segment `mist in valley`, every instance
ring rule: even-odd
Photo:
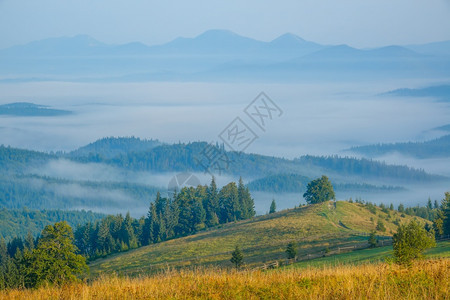
[[[22,117],[0,116],[1,144],[47,152],[54,151],[69,152],[103,137],[133,136],[145,139],[157,139],[164,143],[172,143],[196,141],[221,142],[217,135],[236,117],[240,117],[259,137],[247,148],[246,152],[292,159],[304,155],[327,155],[358,156],[345,150],[352,146],[403,141],[421,141],[436,137],[430,129],[449,123],[450,107],[448,103],[426,98],[410,98],[379,95],[387,91],[402,87],[417,87],[433,84],[428,80],[400,80],[372,82],[313,82],[293,84],[165,82],[135,83],[78,83],[52,82],[0,84],[0,104],[15,102],[29,102],[72,111],[72,115],[52,117]],[[62,159],[52,161],[40,169],[29,169],[28,173],[79,181],[130,182],[165,189],[175,172],[165,174],[144,172],[134,172],[99,164],[82,164]],[[403,182],[406,191],[393,193],[337,193],[338,199],[344,199],[360,197],[368,201],[411,205],[424,204],[428,198],[441,199],[448,186],[448,182],[437,186],[409,184]],[[268,122],[266,132],[261,131],[242,111],[263,90],[283,111],[283,115]],[[449,176],[450,159],[419,159],[392,154],[378,159],[390,164],[398,164],[423,169],[430,173]],[[275,194],[254,192],[256,211],[261,215],[267,211],[273,197],[280,209],[293,207],[304,201],[301,194]],[[133,215],[144,214],[148,208],[148,201],[133,202],[129,195],[115,195],[111,197],[113,205],[107,212],[133,210]],[[107,197],[104,191],[87,191],[85,187],[73,186],[58,188],[58,193],[71,193],[81,195],[94,194]],[[215,174],[220,186],[239,178]],[[202,184],[209,184],[210,174],[194,174],[200,178]],[[398,182],[371,182],[396,186]],[[244,178],[246,183],[262,175],[255,174],[255,178]],[[352,178],[339,178],[352,182]]]

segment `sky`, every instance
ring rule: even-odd
[[[127,1],[111,0],[0,0],[0,49],[50,37],[69,36],[80,34],[87,34],[105,43],[116,44],[137,41],[150,45],[165,43],[179,36],[194,37],[209,29],[227,29],[242,35],[266,41],[271,40],[284,33],[291,32],[309,40],[324,44],[345,44],[360,48],[375,47],[396,44],[401,45],[450,40],[450,0],[339,0],[289,0],[285,1],[237,0],[217,1],[205,0],[175,1],[131,0]]]

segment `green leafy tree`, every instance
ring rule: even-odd
[[[294,242],[290,242],[287,246],[286,250],[285,250],[288,259],[294,259],[297,255],[297,251],[296,244]]]
[[[335,199],[335,195],[333,187],[327,176],[323,175],[322,177],[314,180],[308,183],[306,192],[303,195],[303,196],[308,204],[312,204],[319,203],[331,200],[331,199]]]
[[[371,231],[368,241],[370,248],[373,248],[377,246],[378,242],[376,234],[376,231]]]
[[[420,224],[413,220],[409,224],[405,225],[400,225],[396,234],[394,234],[393,239],[394,259],[396,263],[409,265],[413,260],[421,257],[424,250],[435,246],[435,240],[433,232],[427,232]]]
[[[82,274],[88,270],[84,256],[76,254],[77,249],[73,243],[73,235],[71,227],[64,221],[45,227],[41,234],[38,244],[31,254],[27,274],[28,279],[27,281],[28,285],[33,287],[42,285],[45,281],[51,284],[62,284],[78,280],[77,276]]]
[[[405,212],[405,209],[403,204],[399,204],[398,208],[398,212],[402,213]]]
[[[240,268],[242,266],[243,262],[243,255],[239,247],[237,246],[236,246],[234,251],[232,252],[232,256],[230,260],[231,263],[235,265],[236,269]]]
[[[276,206],[275,199],[273,199],[270,206],[269,214],[275,213],[276,211]]]

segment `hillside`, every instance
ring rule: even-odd
[[[23,102],[17,102],[1,105],[0,106],[0,115],[23,116],[29,116],[27,117],[34,116],[47,117],[54,116],[61,116],[68,115],[72,113],[71,111],[55,109],[42,105],[38,105],[33,103]]]
[[[151,140],[142,139],[134,137],[106,137],[108,138],[103,138],[96,141],[71,152],[70,151],[69,157],[92,156],[98,156],[106,158],[112,158],[119,155],[134,152],[148,151],[156,147],[161,145],[162,143],[157,140],[149,139]]]
[[[36,210],[30,210],[26,208],[8,210],[4,208],[0,210],[0,237],[3,237],[7,241],[15,237],[24,237],[30,232],[34,237],[41,233],[45,226],[61,221],[67,221],[72,228],[76,228],[77,225],[82,225],[88,222],[93,222],[105,217],[105,215],[88,211],[73,211],[51,210],[44,210],[40,211]]]
[[[450,135],[446,135],[439,138],[427,141],[421,142],[392,143],[388,144],[368,145],[364,146],[352,147],[348,151],[361,154],[368,157],[378,157],[392,153],[398,153],[404,155],[422,159],[429,158],[446,158],[450,157]],[[441,128],[445,130],[445,127]]]
[[[0,176],[0,207],[19,208],[46,209],[50,206],[55,209],[84,209],[109,213],[125,213],[128,209],[135,216],[140,216],[147,211],[149,199],[153,199],[157,191],[164,192],[171,177],[180,172],[205,173],[205,168],[198,162],[202,152],[208,144],[204,142],[169,144],[162,144],[156,140],[142,140],[138,138],[107,138],[101,139],[70,153],[47,154],[47,153],[0,146],[0,166],[4,172]],[[448,178],[405,166],[391,165],[373,160],[334,156],[323,157],[315,156],[304,156],[294,159],[287,159],[250,153],[242,153],[227,151],[217,144],[217,151],[222,151],[229,161],[222,164],[222,170],[212,170],[215,175],[225,175],[237,178],[241,176],[249,185],[251,192],[285,192],[301,193],[309,180],[325,174],[331,179],[338,193],[345,192],[342,197],[364,197],[375,192],[401,192],[410,185],[427,187],[430,183],[445,183]],[[263,213],[266,208],[263,198],[255,197],[256,210]]]
[[[251,191],[260,191],[276,193],[303,193],[306,191],[307,185],[313,178],[309,178],[298,174],[277,174],[275,175],[271,175],[251,181],[247,185]],[[333,187],[336,192],[347,191],[376,192],[387,192],[391,193],[405,190],[404,188],[397,186],[385,186],[387,185],[380,186],[363,183],[334,183]]]
[[[427,97],[434,98],[446,102],[450,101],[450,85],[446,85],[430,86],[428,87],[412,89],[408,88],[404,88],[393,90],[383,94],[384,95],[392,96],[407,97]]]
[[[245,263],[249,266],[256,266],[285,258],[285,248],[289,242],[294,241],[298,243],[299,257],[309,254],[314,255],[328,248],[332,250],[341,247],[366,245],[368,232],[375,229],[378,220],[382,220],[386,228],[385,232],[378,231],[378,235],[388,237],[394,233],[397,227],[394,223],[403,223],[409,221],[413,217],[407,216],[402,217],[397,211],[389,211],[389,216],[377,207],[376,214],[369,211],[364,204],[353,203],[338,201],[335,207],[333,202],[329,202],[282,211],[274,214],[257,217],[253,219],[224,225],[216,229],[200,232],[194,235],[155,244],[94,261],[90,265],[92,275],[96,276],[103,272],[135,275],[141,273],[152,273],[170,267],[217,266],[231,266],[229,261],[231,252],[237,244],[243,251]]]

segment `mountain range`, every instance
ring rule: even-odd
[[[441,77],[450,75],[450,41],[420,45],[404,46],[390,46],[372,49],[358,49],[345,45],[323,45],[305,40],[293,34],[287,33],[269,42],[260,41],[223,30],[211,30],[192,38],[178,38],[162,45],[150,46],[137,42],[120,45],[108,45],[86,35],[45,39],[0,50],[0,75],[3,81],[58,80],[87,81],[140,81],[163,80],[199,81],[230,80],[269,80],[274,81],[297,80],[303,78],[340,79],[351,78],[377,78],[381,76],[402,77]]]

